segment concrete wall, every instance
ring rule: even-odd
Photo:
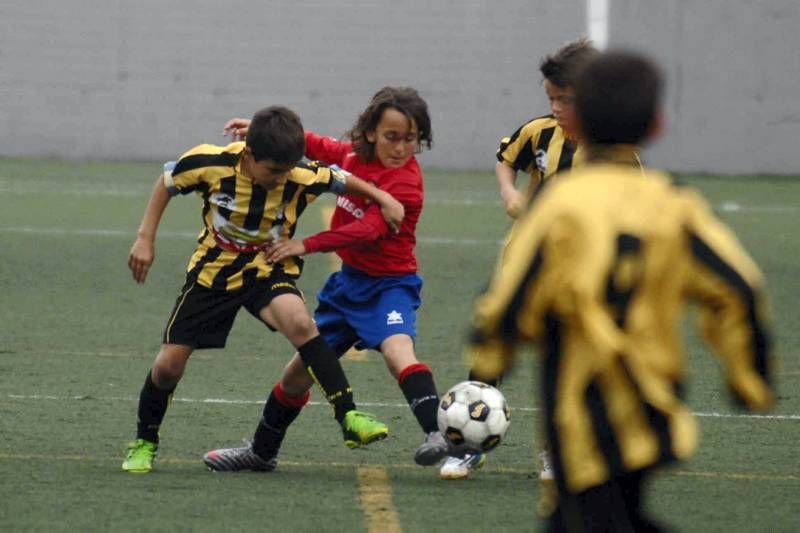
[[[667,136],[650,150],[648,159],[656,164],[677,170],[752,173],[800,174],[800,17],[800,0],[613,0],[610,19],[610,46],[633,46],[648,51],[661,62],[668,80]]]
[[[229,116],[249,116],[256,108],[279,103],[297,109],[310,129],[337,136],[346,130],[377,88],[389,84],[415,85],[430,103],[436,147],[421,158],[428,167],[490,168],[499,139],[526,119],[548,111],[536,66],[543,55],[585,31],[585,3],[538,0],[328,0],[281,2],[154,0],[38,0],[1,0],[0,5],[0,155],[56,156],[69,158],[166,159],[199,142],[224,142],[218,131]],[[792,147],[800,135],[800,41],[793,29],[800,26],[797,0],[749,1],[614,0],[610,43],[635,45],[652,51],[665,63],[670,79],[671,134],[651,151],[651,162],[679,170],[800,173],[800,151]]]

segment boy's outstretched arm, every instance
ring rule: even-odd
[[[394,196],[351,174],[332,167],[332,172],[337,172],[337,177],[344,180],[341,191],[348,194],[359,195],[369,199],[379,206],[383,220],[374,212],[369,209],[367,219],[356,220],[337,229],[317,233],[315,237],[325,236],[326,246],[319,248],[308,248],[305,240],[296,240],[288,239],[275,242],[265,251],[267,263],[276,263],[290,256],[302,256],[308,253],[323,251],[331,251],[360,242],[368,242],[386,235],[387,230],[398,234],[405,212],[405,208]]]
[[[155,260],[155,247],[154,243],[157,230],[161,218],[171,197],[164,184],[163,176],[159,176],[155,184],[140,224],[137,234],[137,238],[130,250],[128,260],[128,266],[132,272],[133,278],[137,283],[144,283],[150,267]]]
[[[381,213],[388,226],[393,233],[398,233],[403,219],[405,215],[405,210],[403,205],[389,193],[358,177],[335,166],[331,166],[331,170],[344,179],[344,187],[345,193],[363,197],[377,204],[381,207]]]
[[[506,211],[509,216],[514,219],[518,218],[525,203],[523,195],[516,188],[516,177],[517,171],[513,168],[501,162],[497,162],[495,168],[495,172],[499,187],[500,194]]]

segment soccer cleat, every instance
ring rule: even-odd
[[[544,449],[539,455],[540,460],[542,464],[542,468],[539,476],[541,481],[554,481],[554,473],[553,473],[550,455],[548,451]]]
[[[476,469],[480,469],[486,463],[486,455],[482,453],[467,453],[462,457],[448,456],[442,465],[439,474],[441,479],[453,480],[458,479],[464,479],[468,477],[471,470]]]
[[[539,491],[536,508],[538,516],[547,519],[557,510],[559,499],[554,479],[542,479],[540,474]]]
[[[354,410],[350,410],[346,414],[341,424],[344,439],[346,446],[352,449],[379,440],[385,439],[388,435],[388,429],[387,425],[379,421],[371,414]]]
[[[417,464],[424,466],[434,465],[446,456],[450,450],[450,446],[440,431],[434,431],[426,434],[425,440],[416,450],[414,459]]]
[[[147,473],[151,471],[153,467],[153,462],[157,454],[158,444],[140,438],[128,444],[126,453],[126,457],[122,465],[122,470],[132,473]]]
[[[232,448],[225,448],[207,452],[203,457],[203,461],[210,470],[229,472],[247,470],[266,472],[274,470],[277,465],[277,458],[274,456],[268,459],[264,459],[255,453],[252,447],[252,443],[247,442],[247,446]]]
[[[537,514],[542,518],[549,518],[555,511],[558,505],[558,493],[555,485],[554,474],[550,452],[546,449],[540,452],[539,457],[542,466],[539,475],[539,494],[537,504]]]

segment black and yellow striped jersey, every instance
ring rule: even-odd
[[[541,383],[548,441],[552,449],[558,483],[574,494],[605,482],[609,477],[689,456],[696,449],[696,424],[679,394],[685,374],[679,327],[685,302],[698,304],[701,330],[722,361],[728,384],[735,397],[754,409],[768,409],[774,400],[769,383],[769,343],[766,329],[762,274],[731,232],[712,212],[700,195],[690,188],[676,186],[665,174],[603,159],[597,162],[589,152],[589,164],[564,174],[543,190],[530,210],[518,220],[519,234],[506,251],[507,260],[489,288],[475,303],[472,340],[468,352],[476,375],[490,380],[513,364],[516,344],[530,339],[537,342],[544,360]]]
[[[502,138],[497,154],[497,160],[515,170],[530,174],[531,179],[526,188],[526,197],[531,198],[544,182],[558,172],[563,171],[582,161],[583,153],[582,147],[573,139],[568,139],[552,114],[529,120],[509,137]]]
[[[297,165],[291,172],[285,184],[268,191],[254,183],[252,179],[240,173],[240,160],[245,142],[235,142],[223,147],[207,144],[199,145],[184,153],[174,165],[165,165],[164,183],[170,195],[196,193],[203,198],[202,218],[205,225],[198,238],[198,245],[188,264],[187,274],[205,287],[223,290],[235,290],[252,281],[268,277],[273,268],[279,268],[292,277],[298,277],[302,269],[302,259],[290,257],[275,265],[267,264],[262,249],[273,240],[292,237],[299,217],[307,206],[323,192],[341,189],[341,178],[327,167],[313,163]]]

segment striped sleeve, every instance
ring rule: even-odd
[[[331,192],[338,195],[346,193],[346,179],[351,174],[335,165],[328,166],[315,161],[300,164],[295,167],[292,172],[291,179],[296,182],[306,187],[306,193],[315,197],[327,192]]]
[[[221,167],[233,169],[239,160],[239,153],[221,152],[221,148],[213,145],[203,144],[195,147],[183,154],[173,166],[168,177],[165,171],[164,178],[164,183],[171,195],[179,194],[188,194],[200,188],[208,169],[212,167]]]
[[[537,309],[541,311],[547,291],[539,290],[548,265],[541,237],[542,231],[536,218],[527,217],[519,221],[518,236],[506,251],[503,264],[498,266],[489,288],[476,299],[473,309],[472,324],[466,356],[476,377],[485,380],[495,380],[513,364],[515,346],[522,340],[534,338],[538,335],[540,318]],[[524,241],[526,246],[513,246]]]
[[[501,142],[496,154],[497,160],[517,171],[531,172],[535,161],[535,149],[538,143],[538,137],[541,132],[541,128],[536,123],[538,118],[529,121],[518,129],[509,137],[504,137]]]
[[[763,277],[757,266],[741,246],[732,232],[713,215],[703,200],[695,199],[687,226],[687,245],[690,257],[690,292],[700,305],[700,324],[704,337],[722,360],[729,386],[736,400],[755,410],[768,410],[774,402],[771,386],[770,338],[766,322],[766,301],[763,290]]]

